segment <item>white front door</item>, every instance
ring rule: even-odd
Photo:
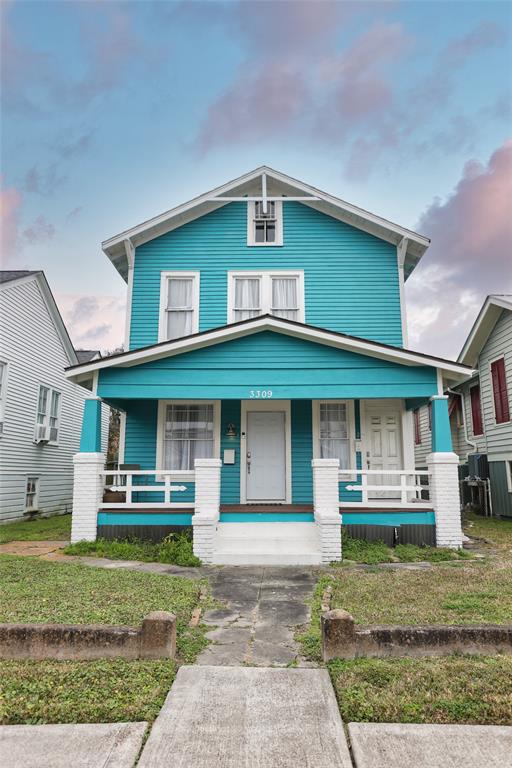
[[[252,410],[248,409],[246,427],[246,501],[250,503],[259,501],[280,502],[286,502],[286,419],[284,410]]]
[[[368,480],[368,485],[398,485],[397,491],[374,491],[369,494],[369,498],[400,498],[400,476],[384,474],[385,470],[403,470],[402,445],[401,412],[393,407],[366,405],[366,433],[365,437],[367,468],[373,470],[384,470],[382,475],[369,475]]]

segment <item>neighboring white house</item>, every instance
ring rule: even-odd
[[[72,457],[79,450],[83,405],[90,392],[65,377],[64,370],[67,366],[94,359],[99,354],[95,351],[75,351],[43,272],[39,271],[0,271],[0,524],[37,513],[48,515],[70,512],[72,503],[73,467]],[[106,450],[108,435],[108,411],[106,407],[102,417],[102,442]]]
[[[458,361],[474,369],[474,375],[450,390],[450,420],[454,450],[459,456],[462,477],[477,475],[489,481],[493,514],[512,518],[512,295],[490,295],[486,299],[460,353]],[[426,457],[431,449],[431,441],[429,409],[426,404],[414,410],[415,436],[415,462],[417,467],[426,466]],[[489,466],[480,463],[478,474],[470,462],[476,455],[485,455]]]

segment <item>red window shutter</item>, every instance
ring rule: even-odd
[[[414,416],[414,428],[415,444],[417,445],[421,444],[420,420],[419,413],[419,409],[415,409],[413,412]]]
[[[480,389],[479,384],[470,388],[471,407],[473,432],[475,436],[483,434],[483,429],[481,409]]]
[[[505,366],[504,357],[491,363],[491,371],[495,411],[496,423],[504,423],[510,421],[510,413],[505,374]]]

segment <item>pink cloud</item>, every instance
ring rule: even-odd
[[[103,352],[116,349],[121,346],[124,340],[125,299],[124,295],[101,295],[67,294],[56,294],[56,300],[71,338],[76,348],[99,349]]]
[[[22,195],[16,188],[13,187],[0,190],[0,230],[2,261],[4,266],[12,261],[17,254],[20,246],[19,221],[20,211],[22,200]]]
[[[512,218],[510,211],[512,196],[512,140],[506,142],[492,154],[486,166],[474,160],[466,164],[461,178],[447,201],[434,201],[421,217],[416,228],[431,237],[432,244],[421,264],[407,283],[407,291],[412,323],[412,340],[422,348],[432,352],[458,354],[470,325],[487,293],[512,293]]]

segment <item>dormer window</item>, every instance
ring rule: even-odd
[[[255,246],[279,246],[283,244],[282,209],[282,205],[281,201],[276,201],[266,200],[266,207],[262,199],[258,201],[249,201],[248,206],[248,245]]]

